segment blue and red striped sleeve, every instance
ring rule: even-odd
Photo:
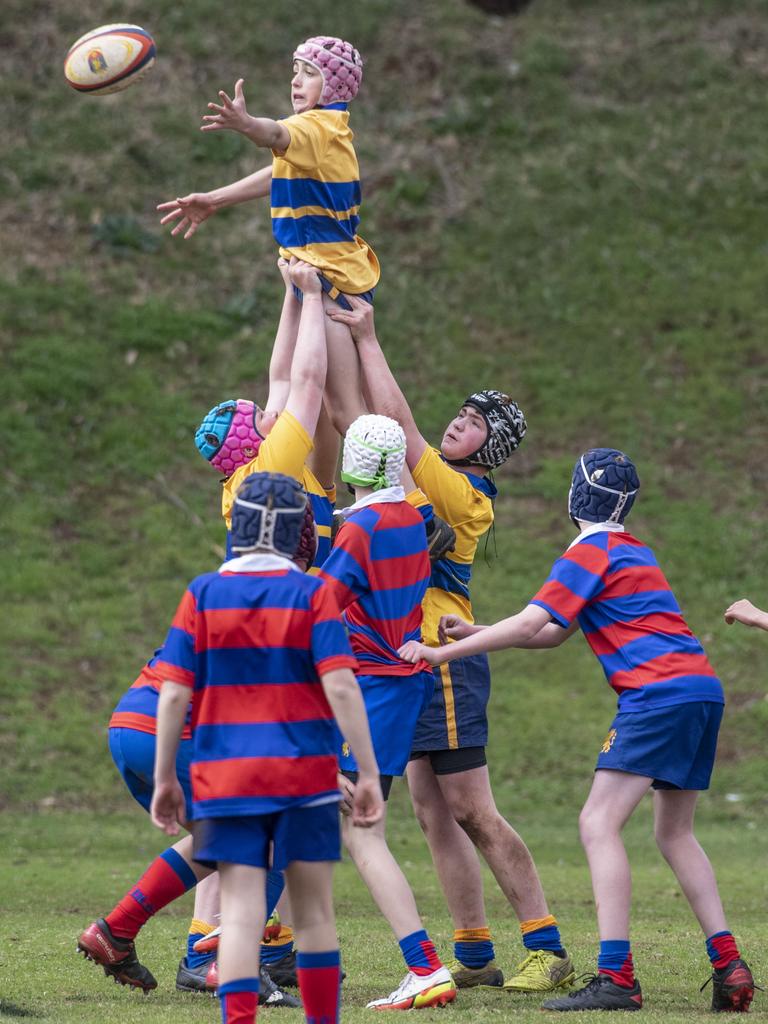
[[[330,586],[318,580],[318,585],[311,597],[310,607],[312,612],[311,649],[315,668],[319,676],[339,668],[357,669],[357,662],[352,652],[342,620],[336,598]]]
[[[597,543],[592,543],[592,537],[572,546],[554,563],[547,580],[530,602],[544,608],[560,626],[567,628],[587,604],[599,595],[605,586],[604,578],[609,562],[608,554],[600,540],[602,535],[597,535]]]
[[[347,520],[340,527],[332,549],[325,561],[319,574],[333,591],[339,607],[342,611],[371,589],[368,568],[370,561],[371,533],[358,522]]]
[[[197,610],[197,601],[191,589],[187,589],[178,606],[160,655],[153,668],[163,681],[170,681],[194,688],[196,663],[195,652],[195,629]]]

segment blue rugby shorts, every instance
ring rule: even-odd
[[[632,712],[617,713],[597,759],[596,770],[607,769],[642,775],[652,779],[654,789],[704,790],[708,788],[715,760],[718,732],[723,713],[723,704],[714,702],[692,702]]]
[[[149,813],[154,787],[153,777],[156,742],[155,735],[132,729],[120,727],[108,729],[110,752],[117,768],[133,797]],[[192,739],[185,739],[180,742],[176,762],[177,776],[184,792],[187,810],[187,820],[192,821],[192,799],[190,769],[192,757]]]
[[[296,806],[280,811],[265,814],[206,818],[194,822],[194,859],[203,865],[215,868],[219,862],[282,870],[294,861],[322,862],[339,860],[341,855],[340,823],[338,800],[315,806]]]
[[[357,677],[367,712],[373,747],[381,775],[400,776],[404,773],[409,757],[417,721],[431,700],[434,686],[432,672],[428,670],[408,676],[383,676],[362,674]],[[357,772],[357,764],[346,743],[338,732],[338,756],[340,770]]]

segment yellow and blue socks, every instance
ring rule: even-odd
[[[187,941],[186,966],[191,970],[197,969],[205,964],[209,964],[215,957],[215,953],[211,952],[201,953],[195,952],[194,945],[198,940],[204,937],[214,930],[216,926],[198,919],[192,919],[189,929]]]
[[[632,988],[635,983],[633,960],[629,940],[606,940],[600,942],[600,949],[597,964],[598,973],[608,976],[614,984],[627,988]]]
[[[273,964],[282,959],[293,951],[293,932],[290,926],[281,926],[278,938],[269,942],[261,944],[260,958],[263,965]]]
[[[297,952],[297,974],[300,992],[307,1024],[338,1024],[339,1016],[341,972],[339,949],[313,953]]]
[[[473,969],[481,969],[494,960],[495,952],[489,928],[458,929],[454,929],[454,956],[463,966]]]
[[[229,982],[219,986],[218,991],[222,1017],[222,1024],[255,1024],[258,1003],[259,977],[246,977]]]
[[[740,953],[733,935],[730,931],[721,931],[712,935],[706,939],[706,948],[713,969],[722,969],[736,959],[740,959]]]
[[[422,929],[410,934],[398,942],[407,967],[413,973],[420,976],[425,976],[440,968],[442,964],[434,945],[426,931]]]
[[[524,946],[528,951],[546,950],[558,956],[565,956],[564,950],[557,922],[554,916],[550,915],[540,919],[532,919],[519,923]]]

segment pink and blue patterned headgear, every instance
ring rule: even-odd
[[[340,102],[346,103],[355,98],[362,80],[363,63],[359,53],[351,44],[337,37],[316,36],[308,39],[299,45],[293,55],[293,60],[301,60],[311,65],[319,71],[323,79],[323,90],[320,97],[319,106],[325,106]]]
[[[205,459],[226,476],[230,476],[238,467],[252,460],[257,454],[263,438],[256,428],[255,417],[258,407],[252,401],[239,399],[225,401],[210,410],[196,431],[195,438],[196,446]]]
[[[635,466],[627,455],[618,450],[607,448],[597,448],[585,452],[575,464],[568,501],[569,515],[575,521],[579,520],[594,523],[622,523],[631,509],[640,486],[639,478]]]

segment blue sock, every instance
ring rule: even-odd
[[[630,988],[635,984],[633,962],[629,940],[606,940],[600,942],[600,950],[597,963],[598,973],[607,975],[616,984]]]
[[[248,977],[237,979],[219,986],[217,995],[220,1001],[222,1024],[231,1024],[242,1021],[245,1016],[252,1015],[251,1019],[255,1020],[258,1003],[258,997],[260,982],[258,977]]]
[[[266,887],[266,901],[267,919],[272,915],[284,889],[285,882],[283,872],[279,870],[271,869],[267,872]]]
[[[405,937],[398,942],[407,967],[414,973],[418,975],[425,975],[431,973],[441,967],[442,963],[437,955],[434,945],[425,930],[420,930]]]
[[[454,956],[460,963],[469,968],[479,969],[485,966],[493,960],[495,956],[494,946],[490,936],[490,930],[486,927],[473,929],[455,929],[454,934]]]

